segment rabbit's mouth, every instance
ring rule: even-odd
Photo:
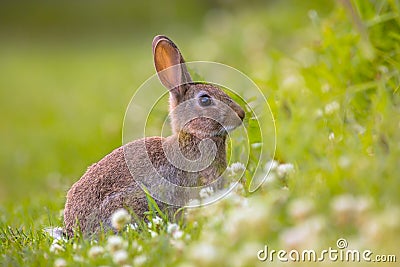
[[[231,132],[239,126],[230,125],[226,125],[228,126],[224,126],[219,130],[215,132],[214,136],[221,136],[226,135]]]

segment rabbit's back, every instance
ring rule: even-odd
[[[159,167],[165,163],[161,147],[162,138],[158,137],[153,137],[134,141],[116,149],[98,162],[90,166],[83,176],[72,186],[67,195],[67,199],[64,211],[64,220],[68,235],[72,235],[72,230],[79,225],[81,232],[96,232],[102,223],[105,228],[110,227],[110,218],[113,212],[120,208],[126,208],[130,210],[141,218],[147,209],[147,204],[146,195],[134,178],[132,173],[140,173],[149,176],[151,171],[142,164],[138,164],[138,162],[145,162],[145,159],[152,156]],[[135,170],[130,170],[127,164],[127,159],[140,168]],[[145,147],[152,148],[146,151]],[[151,151],[151,155],[148,155],[148,151]]]

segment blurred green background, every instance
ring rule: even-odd
[[[121,128],[125,109],[136,88],[154,73],[151,50],[151,39],[158,34],[168,35],[179,45],[187,60],[211,60],[231,65],[252,76],[253,73],[268,74],[268,69],[259,69],[251,63],[258,52],[281,50],[289,53],[301,44],[303,32],[298,30],[310,22],[306,12],[316,9],[324,14],[331,10],[333,4],[328,1],[192,1],[176,0],[167,3],[153,1],[2,1],[0,11],[0,98],[1,124],[0,137],[2,144],[0,152],[0,201],[13,203],[28,199],[33,202],[41,195],[50,198],[62,198],[65,191],[53,190],[61,185],[65,190],[78,179],[88,166],[121,144]],[[239,18],[243,21],[240,25],[234,22]]]
[[[196,209],[183,230],[193,238],[185,241],[184,248],[171,246],[168,233],[152,239],[147,231],[127,233],[131,243],[140,241],[151,265],[175,266],[198,261],[200,266],[255,266],[255,251],[265,244],[275,248],[326,248],[334,245],[338,238],[347,238],[351,245],[384,253],[396,254],[400,232],[400,93],[400,0],[346,0],[334,1],[262,0],[172,1],[0,1],[0,255],[6,264],[20,266],[30,262],[37,265],[50,265],[59,255],[51,253],[51,239],[43,234],[43,226],[62,226],[60,212],[64,207],[66,191],[85,172],[86,168],[122,144],[122,126],[125,110],[136,89],[155,72],[152,60],[151,41],[156,34],[165,34],[177,43],[187,61],[205,60],[228,64],[252,78],[265,94],[275,118],[277,137],[276,162],[280,164],[256,193],[242,197],[236,202],[229,198],[205,209]],[[82,239],[83,249],[75,251],[73,239],[61,255],[72,265],[80,265],[73,257],[76,252],[86,256],[91,244]],[[202,265],[209,255],[197,254],[199,244],[210,246],[217,258]],[[279,166],[293,166],[293,172],[282,174]],[[110,258],[105,257],[96,264],[109,265]],[[191,227],[191,223],[200,225],[200,229]],[[235,244],[226,247],[226,239]],[[98,243],[104,245],[105,237]],[[247,178],[253,175],[247,170]]]

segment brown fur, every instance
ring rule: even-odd
[[[144,179],[150,183],[146,187],[157,187],[163,177],[168,181],[180,186],[192,187],[208,184],[220,176],[226,167],[226,149],[225,144],[227,132],[223,128],[228,125],[232,129],[239,126],[244,117],[244,110],[221,90],[213,85],[193,83],[184,64],[178,65],[184,61],[177,47],[171,40],[164,36],[155,36],[153,43],[153,49],[155,65],[160,79],[164,86],[170,90],[170,100],[171,120],[173,135],[166,138],[158,137],[150,137],[134,141],[116,149],[98,162],[89,167],[85,174],[71,188],[68,192],[64,213],[64,222],[68,236],[73,236],[75,227],[79,227],[84,234],[89,234],[97,232],[102,224],[106,228],[111,228],[110,217],[115,210],[124,207],[141,217],[148,209],[146,196],[137,181]],[[189,160],[195,160],[202,156],[198,146],[204,138],[211,139],[216,146],[216,157],[208,167],[200,171],[192,172],[180,169],[169,162],[165,153],[166,149],[175,149],[173,144],[178,144],[182,155]],[[206,93],[215,101],[215,105],[207,107],[200,106],[197,101],[200,93]],[[185,118],[191,113],[218,118],[219,123],[214,120],[205,118],[195,118],[186,123]],[[180,195],[175,192],[164,192],[174,199],[188,199],[194,197]],[[165,210],[172,208],[158,200],[159,206]],[[183,103],[190,103],[186,107]],[[228,107],[221,105],[218,101]]]

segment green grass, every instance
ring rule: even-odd
[[[137,266],[145,259],[143,266],[254,266],[279,265],[279,262],[258,262],[256,253],[266,245],[271,249],[314,249],[318,251],[336,246],[338,238],[346,238],[350,248],[369,249],[375,254],[394,254],[400,262],[397,245],[400,234],[400,93],[400,1],[355,1],[350,6],[321,2],[315,6],[287,1],[273,2],[265,6],[255,1],[253,5],[217,6],[196,24],[197,34],[179,33],[180,39],[174,37],[174,30],[169,34],[178,44],[187,60],[210,60],[228,64],[246,73],[265,93],[275,118],[277,137],[276,162],[293,164],[295,170],[282,174],[279,168],[272,171],[266,183],[255,193],[237,192],[226,199],[205,208],[189,210],[185,220],[179,223],[181,237],[168,232],[168,221],[153,225],[141,222],[137,230],[124,230],[119,234],[127,243],[128,265]],[[54,266],[57,259],[64,259],[69,266],[117,265],[107,244],[112,233],[102,233],[96,241],[79,238],[58,242],[63,250],[54,252],[53,239],[43,232],[44,227],[62,226],[61,211],[64,205],[66,191],[90,165],[121,144],[121,130],[124,112],[135,89],[153,73],[149,34],[141,34],[140,38],[90,39],[68,42],[13,37],[0,41],[0,109],[1,113],[0,134],[2,145],[0,152],[0,264],[4,266]],[[92,246],[101,246],[105,251],[98,257],[89,256]],[[394,263],[380,263],[379,266],[395,266]],[[149,230],[158,233],[153,238]],[[218,24],[223,30],[215,30]]]

